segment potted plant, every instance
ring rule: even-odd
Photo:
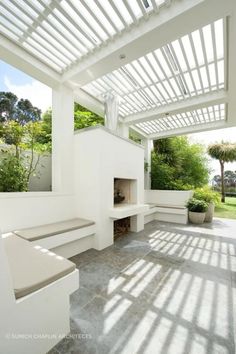
[[[212,221],[214,214],[215,205],[219,203],[220,203],[220,194],[217,192],[213,191],[210,187],[206,186],[204,187],[195,189],[193,197],[194,197],[195,199],[202,200],[208,203],[208,207],[206,213],[205,220],[203,221],[208,222],[212,222]]]
[[[187,206],[187,207],[189,211],[189,221],[195,224],[201,224],[204,222],[207,208],[208,208],[208,204],[205,201],[196,199],[197,198],[192,198],[188,201]]]

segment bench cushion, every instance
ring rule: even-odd
[[[3,239],[11,273],[15,295],[16,299],[29,294],[51,283],[72,272],[75,268],[75,264],[66,259],[38,246],[33,246],[28,242],[13,234],[9,234],[9,236]]]
[[[148,203],[149,206],[149,210],[154,208],[157,207],[162,208],[177,209],[184,209],[182,210],[186,209],[186,207],[182,205],[176,205],[164,204],[152,203]]]
[[[15,234],[29,241],[33,241],[37,240],[51,236],[67,232],[82,228],[87,227],[94,224],[94,222],[89,220],[78,218],[74,218],[76,219],[72,219],[59,222],[50,224],[43,225],[25,229],[18,230],[14,231]]]
[[[179,205],[172,205],[168,204],[170,205],[164,204],[156,204],[156,207],[166,208],[175,209],[186,209],[186,207],[182,205],[183,206]]]

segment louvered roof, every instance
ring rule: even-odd
[[[225,24],[223,18],[219,20],[182,37],[138,59],[133,61],[106,75],[84,86],[83,89],[98,99],[104,101],[107,92],[113,92],[120,97],[120,115],[123,117],[136,113],[165,105],[217,90],[224,89],[225,85],[225,75],[224,48],[225,44],[224,31]]]
[[[173,131],[173,130],[191,127],[196,128],[200,125],[205,125],[216,122],[224,121],[226,117],[225,110],[225,104],[220,104],[218,105],[210,106],[194,110],[176,114],[172,115],[167,114],[162,116],[163,118],[156,119],[152,119],[146,122],[134,124],[137,128],[147,135],[150,135],[164,132],[169,133]]]
[[[119,96],[119,114],[121,121],[126,122],[130,119],[146,112],[150,118],[143,121],[133,119],[129,125],[146,136],[154,136],[164,132],[168,133],[177,129],[209,124],[227,119],[227,102],[209,103],[193,109],[184,108],[176,113],[168,113],[170,106],[177,103],[182,104],[192,99],[216,92],[227,91],[228,67],[228,46],[227,17],[222,16],[206,25],[166,43],[150,52],[122,65],[122,57],[120,57],[121,67],[92,80],[93,76],[79,89],[100,104],[104,104],[107,92]],[[180,0],[20,0],[1,0],[0,5],[0,33],[53,70],[62,77],[75,68],[79,67],[86,59],[94,57],[104,48],[111,46],[125,34],[156,16],[160,16],[162,9],[171,10],[171,6]],[[166,107],[165,113],[157,118],[149,113]]]
[[[0,32],[61,74],[73,65],[95,51],[102,46],[107,44],[132,26],[138,26],[139,21],[143,18],[146,19],[154,12],[158,12],[161,7],[169,4],[169,0],[90,0],[2,0],[0,3]]]

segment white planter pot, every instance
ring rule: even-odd
[[[215,205],[212,201],[212,203],[210,203],[206,212],[205,219],[204,221],[207,222],[212,222],[213,217],[214,215]]]
[[[191,223],[198,224],[203,224],[204,222],[206,213],[204,212],[201,213],[197,212],[193,212],[189,211],[189,219]]]

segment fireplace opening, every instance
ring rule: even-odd
[[[130,230],[130,217],[126,217],[126,218],[119,219],[114,221],[114,240],[118,238],[119,237],[123,236],[129,232]]]
[[[136,188],[137,182],[136,180],[121,178],[114,178],[114,196],[113,194],[114,201],[114,205],[125,204],[132,204],[136,203],[136,197],[135,199],[136,193]]]

